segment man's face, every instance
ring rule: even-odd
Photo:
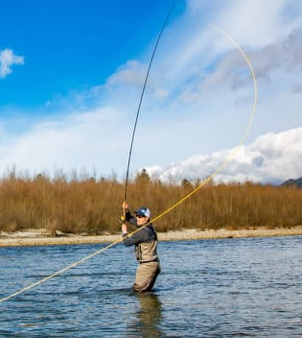
[[[148,222],[148,218],[144,216],[140,215],[136,215],[137,225],[137,226],[141,226],[147,223]]]

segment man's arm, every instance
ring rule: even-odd
[[[124,239],[123,242],[126,246],[130,246],[133,245],[146,241],[146,229],[143,229]],[[129,233],[123,233],[123,236],[125,236]]]

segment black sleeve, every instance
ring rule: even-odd
[[[125,215],[126,221],[130,223],[135,226],[137,226],[136,216],[135,218],[133,215],[129,212],[131,211],[126,211]]]

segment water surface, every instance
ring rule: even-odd
[[[7,301],[0,304],[0,337],[194,337],[302,337],[302,285],[301,278],[302,256],[302,236],[290,236],[288,237],[256,238],[160,242],[159,248],[162,270],[153,292],[139,295],[131,291],[136,265],[132,248],[127,248],[120,244],[50,280]],[[51,246],[0,248],[0,298],[5,297],[63,268],[106,245],[87,245]]]

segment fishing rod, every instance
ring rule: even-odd
[[[174,204],[157,216],[151,220],[155,222],[168,213],[190,198],[200,190],[204,186],[210,181],[214,179],[226,166],[240,149],[246,139],[252,125],[254,119],[257,103],[258,95],[258,91],[256,77],[253,67],[248,57],[244,51],[236,41],[232,37],[216,26],[212,25],[213,27],[227,39],[238,49],[246,63],[250,71],[251,76],[253,80],[254,86],[254,101],[251,114],[249,120],[242,136],[238,144],[229,154],[218,168],[208,178],[203,181],[195,188],[190,192]],[[144,225],[123,237],[122,237],[108,245],[83,258],[72,264],[58,271],[53,273],[46,277],[4,298],[0,299],[0,304],[6,301],[15,297],[20,294],[33,288],[52,278],[57,276],[76,266],[97,255],[122,242],[126,238],[131,236],[144,228],[151,223],[146,223]]]
[[[175,5],[174,2],[162,26],[153,49],[149,63],[141,94],[140,97],[135,119],[134,127],[133,128],[129,150],[128,157],[125,182],[124,201],[128,200],[127,199],[127,193],[129,178],[130,165],[132,152],[137,125],[140,112],[144,95],[148,80],[151,68],[156,51],[163,32],[172,13]],[[0,299],[0,303],[1,303],[15,297],[20,294],[33,288],[45,282],[50,279],[55,277],[74,267],[99,254],[113,246],[121,242],[126,238],[136,232],[135,230],[133,233],[129,233],[128,235],[123,237],[101,249],[85,257],[62,269],[57,271],[42,279],[4,298]]]
[[[127,192],[129,180],[129,175],[131,158],[134,140],[140,112],[144,95],[148,80],[151,68],[156,51],[163,32],[174,8],[175,4],[174,2],[164,22],[160,31],[152,52],[147,71],[142,90],[140,97],[136,115],[132,133],[130,145],[129,149],[127,165],[125,183],[124,197],[124,201],[127,201]]]

